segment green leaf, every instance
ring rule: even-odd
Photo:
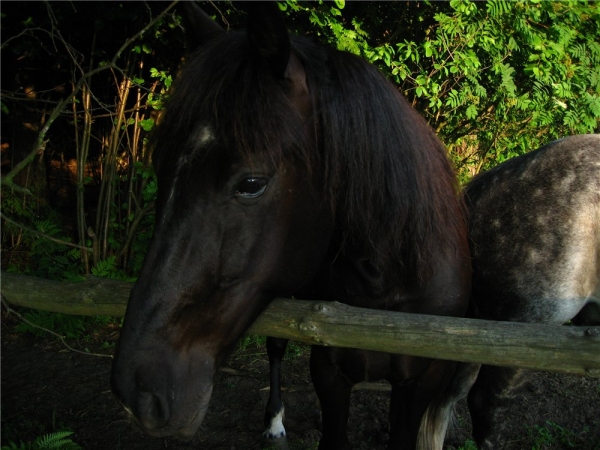
[[[471,120],[476,118],[478,114],[477,107],[474,105],[470,105],[467,109],[465,113],[467,117],[467,118],[471,119]]]
[[[342,15],[339,9],[332,7],[330,9],[331,14],[335,16],[340,16]]]
[[[595,96],[588,93],[586,93],[585,100],[591,113],[592,113],[594,117],[599,118],[600,118],[600,96]]]
[[[143,131],[151,131],[155,124],[154,119],[144,119],[146,120],[142,120],[139,122],[140,126],[145,130]]]
[[[430,41],[426,41],[424,44],[424,46],[426,57],[431,57],[433,54],[433,50]]]
[[[325,22],[320,15],[316,11],[312,11],[311,13],[310,20],[311,22],[316,24],[320,26],[320,27],[324,27],[326,23]]]

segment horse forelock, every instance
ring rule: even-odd
[[[406,278],[425,273],[432,268],[440,251],[444,252],[457,243],[456,236],[465,234],[465,225],[457,195],[456,179],[444,147],[427,124],[374,66],[353,55],[319,47],[307,38],[292,38],[292,49],[305,67],[312,105],[312,114],[307,118],[294,109],[285,91],[285,81],[275,79],[247,48],[247,39],[243,33],[228,33],[213,40],[194,54],[174,86],[165,116],[154,137],[154,158],[159,166],[186,163],[190,158],[198,161],[212,152],[232,152],[251,160],[254,154],[267,155],[276,165],[289,159],[308,168],[318,165],[325,179],[323,186],[316,186],[330,204],[342,233],[341,244],[352,243],[369,249],[370,256],[380,264],[395,262],[401,265]],[[207,129],[217,145],[204,145]]]
[[[309,159],[301,115],[291,107],[284,88],[285,82],[272,77],[267,66],[248,50],[247,38],[244,33],[231,32],[216,37],[192,54],[175,83],[166,107],[166,111],[153,137],[153,158],[158,166],[173,164],[180,166],[190,159],[190,155],[199,162],[214,152],[227,153],[251,160],[254,155],[267,156],[276,165],[286,160]],[[204,145],[203,130],[210,130],[214,145]]]

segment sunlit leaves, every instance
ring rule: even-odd
[[[544,141],[570,134],[592,132],[599,129],[600,107],[600,45],[597,41],[600,30],[597,5],[583,2],[568,1],[558,4],[550,2],[510,2],[501,0],[479,3],[458,0],[450,2],[453,11],[435,14],[436,23],[427,33],[424,42],[406,42],[396,43],[396,58],[385,67],[407,96],[416,99],[416,105],[440,133],[450,148],[459,145],[466,135],[476,136],[474,142],[486,150],[486,158],[499,154],[499,147],[504,145],[503,155],[522,152],[538,146],[543,135]],[[511,135],[520,139],[512,141]]]
[[[473,14],[476,10],[475,5],[471,2],[467,0],[451,0],[450,3],[451,7],[460,13],[467,16]]]
[[[497,17],[510,12],[512,7],[508,1],[502,0],[493,0],[486,2],[486,7],[489,14],[494,17]]]
[[[588,106],[590,110],[590,111],[595,117],[600,118],[600,96],[596,95],[593,95],[587,92],[586,91],[584,101]]]
[[[158,78],[164,85],[167,89],[171,86],[173,79],[172,81],[172,76],[167,72],[163,70],[162,71],[155,68],[151,68],[150,71],[150,75],[154,78]]]
[[[472,120],[473,119],[475,119],[478,115],[477,107],[476,106],[472,104],[473,105],[469,105],[465,112],[466,117]]]
[[[151,131],[154,125],[154,119],[150,118],[148,119],[142,120],[139,122],[140,126],[145,130],[143,131]]]
[[[597,3],[572,0],[558,2],[493,0],[484,3],[465,0],[452,0],[448,3],[420,4],[418,17],[409,26],[418,26],[422,22],[421,39],[413,40],[400,33],[393,40],[366,34],[375,11],[382,12],[366,2],[353,17],[343,2],[297,2],[289,0],[285,4],[288,13],[305,13],[315,28],[315,33],[338,48],[360,55],[379,66],[435,128],[449,148],[461,154],[453,155],[461,164],[474,165],[479,169],[532,149],[552,139],[571,134],[599,131],[600,102],[600,8]],[[391,16],[381,22],[389,24],[389,34],[397,25]],[[434,19],[432,24],[423,18]]]
[[[152,48],[149,43],[145,43],[137,45],[136,45],[132,48],[132,52],[140,54],[140,53],[151,54],[152,52]]]

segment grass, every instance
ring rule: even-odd
[[[581,448],[579,444],[589,431],[589,427],[585,427],[580,433],[576,433],[555,423],[547,420],[544,426],[537,425],[533,427],[528,427],[528,436],[531,441],[531,450],[542,450],[555,447],[568,448],[576,449]]]
[[[248,335],[245,336],[239,341],[237,350],[242,352],[255,349],[266,354],[266,336]],[[286,360],[293,359],[306,355],[310,352],[310,346],[308,345],[292,341],[289,341],[284,359]]]
[[[250,335],[246,335],[239,340],[238,347],[238,351],[243,351],[253,349],[259,349],[266,346],[266,336]]]
[[[526,450],[568,449],[585,450],[600,450],[600,442],[595,446],[586,442],[590,439],[586,436],[591,429],[587,426],[577,433],[558,424],[547,420],[544,426],[537,425],[525,428],[526,432],[518,442],[514,442],[515,448]],[[461,446],[456,450],[477,450],[477,446],[473,440],[469,439]]]
[[[113,324],[118,324],[120,319],[104,316],[79,316],[48,312],[46,311],[23,308],[19,309],[21,316],[27,321],[20,321],[14,328],[15,331],[24,334],[31,334],[37,337],[43,337],[47,336],[47,331],[51,331],[68,339],[75,339],[87,342],[92,340],[91,334],[96,328]]]
[[[464,444],[456,450],[477,450],[477,446],[473,440],[469,439],[467,440],[466,440]]]

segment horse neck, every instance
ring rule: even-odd
[[[375,259],[366,249],[355,246],[342,248],[337,245],[332,245],[328,258],[315,278],[312,288],[313,294],[317,298],[327,300],[337,301],[355,306],[361,306],[375,308],[379,305],[388,304],[392,301],[401,283],[399,275],[400,268],[395,264],[387,264],[383,265],[375,263]]]

